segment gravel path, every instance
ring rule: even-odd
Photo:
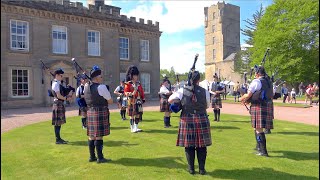
[[[15,128],[20,127],[39,122],[46,121],[50,120],[52,115],[51,111],[51,107],[37,107],[35,108],[25,108],[17,109],[1,110],[1,134]],[[285,107],[281,107],[275,106],[275,119],[283,120],[288,121],[297,122],[319,126],[319,106],[314,106],[310,108],[301,108]],[[231,104],[223,103],[223,107],[220,113],[243,115],[250,115],[246,109],[243,105],[237,104]],[[149,101],[144,106],[144,111],[159,111],[159,101]],[[74,106],[70,107],[66,107],[66,117],[74,116],[78,116],[78,107]],[[115,103],[109,106],[111,112],[119,112]],[[212,110],[211,108],[207,111],[212,115]],[[296,103],[302,103],[301,101]],[[213,116],[210,116],[211,120]]]

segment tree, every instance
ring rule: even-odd
[[[265,66],[268,74],[272,74],[277,67],[279,70],[278,76],[292,85],[301,81],[308,82],[319,81],[319,2],[316,0],[297,0],[293,1],[281,0],[275,0],[273,4],[267,7],[266,12],[258,24],[257,28],[254,32],[253,44],[251,59],[252,59],[251,66],[255,64],[260,64],[267,47],[271,47],[270,56],[267,58]]]
[[[160,69],[160,81],[161,83],[164,77],[163,78],[164,73],[168,78],[172,84],[176,83],[176,74],[178,74],[179,80],[180,81],[186,81],[188,80],[188,76],[189,72],[181,73],[176,73],[173,67],[172,68],[171,66],[170,71],[166,69]],[[205,78],[205,73],[201,73],[200,71],[200,81],[204,80]]]
[[[262,4],[261,3],[260,9],[255,12],[252,16],[254,18],[250,19],[243,20],[249,25],[245,25],[246,29],[241,29],[242,34],[248,37],[249,38],[245,40],[245,43],[249,45],[253,45],[253,36],[254,32],[256,29],[259,22],[263,15],[264,15],[265,11],[263,8]]]
[[[264,15],[265,11],[261,3],[260,9],[255,12],[252,16],[252,19],[247,19],[243,21],[247,23],[247,24],[245,29],[241,29],[241,33],[247,37],[247,38],[245,41],[246,44],[250,46],[248,47],[243,50],[239,50],[236,55],[235,60],[234,71],[239,72],[237,73],[243,74],[244,72],[248,72],[250,71],[250,67],[249,65],[251,61],[250,56],[251,58],[251,53],[249,50],[249,49],[253,44],[253,36],[254,32],[256,29],[259,22],[263,15]]]

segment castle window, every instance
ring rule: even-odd
[[[67,46],[68,42],[67,37],[67,28],[64,26],[54,26],[56,25],[52,26],[52,49],[53,53],[60,54],[67,54],[67,50],[68,50]]]
[[[215,25],[212,25],[212,32],[216,31],[215,30]]]
[[[140,78],[141,84],[144,91],[144,93],[149,94],[150,92],[150,74],[148,73],[141,73]]]
[[[213,37],[212,42],[214,45],[215,43],[215,37]]]
[[[11,72],[11,82],[12,90],[11,90],[13,98],[14,97],[29,97],[29,81],[28,76],[29,78],[29,73],[27,69],[12,69]]]
[[[141,61],[149,61],[149,41],[147,40],[140,40],[140,49]]]
[[[11,49],[14,50],[23,50],[28,51],[29,49],[29,29],[28,22],[24,21],[14,20],[10,20],[10,39]]]
[[[213,13],[213,20],[215,20],[215,13]]]
[[[91,56],[100,56],[100,32],[98,31],[94,31],[90,30],[87,32],[88,44],[88,55]]]
[[[119,40],[119,45],[120,59],[123,60],[129,60],[129,39],[124,37],[120,37]]]

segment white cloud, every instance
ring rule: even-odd
[[[185,30],[189,30],[196,29],[204,25],[204,7],[208,7],[216,3],[218,1],[153,1],[151,5],[143,4],[139,5],[134,9],[133,9],[128,12],[122,12],[122,14],[126,14],[127,16],[131,16],[139,18],[144,18],[149,17],[147,18],[151,20],[160,22],[160,31],[167,33],[173,33],[180,32]],[[164,14],[166,8],[167,12]]]
[[[165,47],[166,48],[161,49],[160,54],[160,68],[163,69],[169,69],[174,66],[175,71],[179,73],[184,73],[189,71],[193,64],[195,55],[198,53],[199,55],[198,60],[196,64],[196,70],[201,71],[199,72],[204,72],[205,69],[204,64],[205,60],[204,59],[204,46],[202,42],[196,41],[198,42],[189,42],[178,46],[174,45]]]
[[[136,7],[128,12],[123,12],[120,14],[125,14],[129,17],[132,16],[138,18],[144,18],[145,22],[149,19],[154,22],[156,21],[160,22],[160,31],[170,34],[182,32],[182,31],[198,29],[204,25],[204,7],[208,7],[212,5],[216,4],[217,1],[153,1],[151,5],[141,4]],[[204,52],[204,42],[186,42],[185,44],[179,45],[169,44],[161,47],[160,52],[160,69],[170,69],[172,66],[179,73],[183,73],[189,71],[191,67],[196,53],[199,53],[199,57],[195,68],[201,72],[205,71],[204,61],[205,63]]]

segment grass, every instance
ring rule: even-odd
[[[119,113],[111,113],[111,135],[104,138],[104,154],[106,158],[111,158],[112,162],[104,164],[88,163],[89,154],[88,149],[86,131],[81,128],[80,117],[69,117],[66,124],[62,128],[62,137],[70,142],[66,145],[55,145],[53,128],[50,121],[43,122],[15,129],[1,135],[1,179],[8,179],[201,179],[239,179],[243,180],[258,179],[301,179],[306,180],[319,179],[319,135],[318,126],[314,126],[277,120],[273,121],[275,128],[272,133],[267,135],[267,146],[271,157],[267,158],[254,155],[252,149],[255,145],[254,134],[247,116],[221,114],[221,122],[212,122],[212,113],[210,114],[213,145],[208,148],[208,155],[206,165],[207,175],[203,176],[198,174],[194,176],[187,174],[187,163],[183,148],[175,146],[177,135],[179,118],[177,114],[172,114],[172,128],[163,129],[163,113],[155,112],[145,112],[143,121],[139,127],[145,131],[140,133],[131,133],[129,129],[129,122],[120,120]]]
[[[274,102],[273,102],[274,106],[284,107],[288,107],[303,108],[307,108],[312,107],[312,106],[304,104],[298,103],[297,104],[291,103]],[[222,100],[223,103],[238,104],[240,104],[240,102],[234,102],[234,99],[228,98],[226,100]]]

